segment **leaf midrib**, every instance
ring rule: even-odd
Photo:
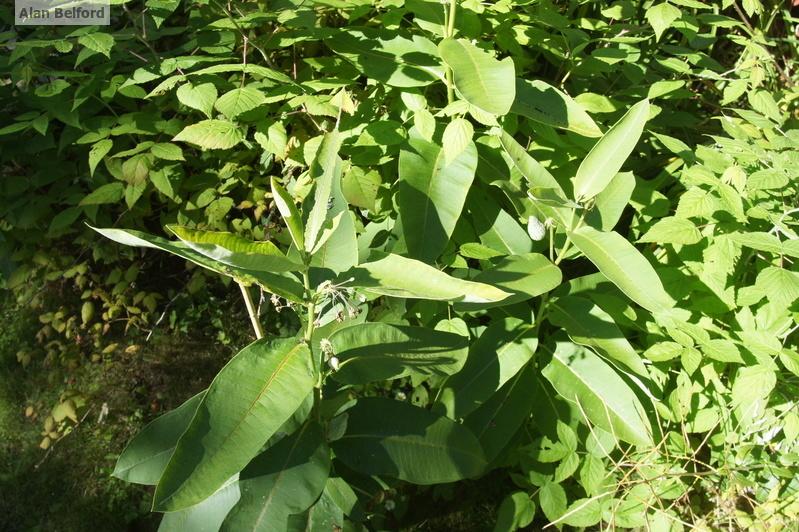
[[[255,406],[266,393],[291,359],[295,356],[297,351],[302,349],[303,345],[299,343],[289,350],[270,376],[255,398],[239,418],[233,427],[216,447],[216,448],[204,461],[207,463],[219,455],[220,451],[234,434],[238,431],[244,420],[250,416]],[[165,503],[173,499],[181,490],[193,475],[196,468],[168,497],[162,500],[159,506],[163,507]],[[207,395],[198,407],[198,412],[205,402]],[[176,446],[176,449],[180,443],[180,440]]]

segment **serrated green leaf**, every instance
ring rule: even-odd
[[[428,85],[437,79],[443,79],[443,68],[439,60],[435,44],[421,35],[411,35],[395,31],[377,30],[370,28],[354,28],[336,32],[334,36],[326,42],[334,51],[352,61],[356,68],[367,76],[391,86],[400,87],[415,87]]]
[[[186,83],[178,88],[176,95],[179,101],[188,107],[201,111],[210,119],[218,94],[214,83],[203,83],[195,86],[190,83]]]
[[[561,485],[551,481],[547,481],[541,488],[539,492],[539,502],[542,511],[550,521],[555,521],[565,512],[567,505],[567,497],[565,492]]]
[[[241,114],[256,108],[266,102],[266,98],[261,91],[253,87],[242,87],[231,90],[223,95],[215,102],[214,107],[229,119],[233,119]]]
[[[125,185],[120,182],[113,182],[101,186],[93,191],[82,199],[79,204],[81,206],[105,204],[118,202],[124,195]]]
[[[114,45],[115,39],[112,34],[98,32],[81,35],[78,39],[78,43],[87,48],[95,52],[100,53],[110,58],[110,52]]]
[[[156,158],[171,161],[184,161],[183,153],[180,147],[171,143],[157,143],[150,147],[151,152]]]
[[[462,118],[454,118],[445,128],[442,139],[443,152],[445,165],[451,164],[471,143],[474,132],[472,124],[468,121]]]
[[[662,35],[681,15],[680,10],[667,2],[663,2],[654,5],[646,10],[646,18],[654,30],[656,36],[656,40],[660,40]]]
[[[203,150],[218,149],[228,149],[235,146],[244,140],[244,134],[236,124],[222,120],[211,119],[209,120],[204,120],[186,127],[172,139],[175,141],[182,141],[197,146]]]
[[[520,528],[527,527],[532,521],[535,515],[536,507],[529,494],[523,491],[516,491],[506,496],[500,504],[496,521],[494,528],[494,532],[512,532]]]
[[[113,146],[113,141],[110,139],[104,139],[95,143],[89,151],[88,160],[90,170],[90,174],[92,177],[98,163],[109,153]]]

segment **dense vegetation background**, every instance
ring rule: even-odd
[[[516,346],[502,336],[517,319],[536,324],[538,349],[480,403],[507,406],[515,420],[481,444],[497,447],[495,462],[483,478],[428,487],[387,480],[358,484],[359,509],[346,524],[374,529],[455,530],[538,528],[552,522],[567,528],[596,527],[790,530],[799,521],[797,301],[799,282],[796,223],[799,170],[798,19],[789,1],[462,1],[452,19],[447,4],[428,0],[114,1],[110,27],[15,27],[10,5],[0,7],[0,344],[0,530],[152,530],[160,518],[149,512],[152,489],[110,477],[124,444],[148,422],[205,388],[229,358],[254,339],[237,283],[167,254],[122,246],[93,232],[87,225],[141,230],[166,237],[168,224],[233,233],[290,247],[292,240],[282,224],[269,180],[278,178],[301,205],[313,198],[313,167],[325,132],[342,131],[340,198],[358,236],[356,261],[397,249],[463,279],[503,270],[503,260],[536,252],[563,276],[512,286],[518,304],[487,310],[402,299],[370,300],[353,319],[429,328],[461,316],[468,336]],[[599,137],[646,98],[643,135],[606,189],[577,206],[586,225],[620,234],[643,254],[620,265],[633,271],[644,256],[682,314],[661,319],[648,301],[658,290],[624,290],[590,276],[603,266],[561,226],[546,223],[556,199],[531,186],[518,149],[567,190]],[[420,202],[402,194],[403,158],[411,141],[432,143],[450,163],[472,148],[480,157],[451,226],[419,239]],[[607,370],[645,405],[653,439],[649,448],[631,447],[638,427],[614,422],[608,427],[563,400],[565,383],[552,367],[567,346],[588,346],[591,375]],[[355,388],[363,395],[382,395],[427,408],[450,382],[405,376]],[[303,322],[279,296],[252,289],[266,336],[291,336]],[[477,74],[511,63],[511,82],[477,95],[459,75],[463,56],[477,57]],[[620,389],[612,387],[592,399],[603,405]],[[495,113],[514,85],[510,109]],[[622,424],[633,436],[607,436]]]

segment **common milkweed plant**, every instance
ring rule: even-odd
[[[579,406],[592,430],[610,436],[617,445],[650,448],[658,437],[648,369],[607,311],[593,297],[628,298],[666,327],[678,331],[688,318],[677,309],[647,258],[614,228],[635,186],[635,177],[619,170],[636,146],[651,112],[647,99],[638,103],[604,133],[568,95],[545,83],[518,78],[513,58],[498,59],[480,45],[456,35],[457,4],[450,3],[440,26],[415,33],[349,27],[337,32],[328,45],[384,90],[401,87],[409,125],[396,166],[385,174],[391,183],[387,216],[374,221],[344,193],[342,147],[353,143],[370,118],[355,126],[341,118],[355,105],[345,90],[330,101],[339,114],[321,122],[322,134],[306,144],[307,172],[271,177],[271,205],[282,219],[282,229],[270,240],[254,241],[229,233],[169,224],[174,241],[133,230],[107,228],[96,231],[118,243],[163,250],[232,279],[240,286],[257,339],[234,356],[203,391],[148,425],[128,444],[118,461],[113,475],[130,482],[155,485],[153,510],[165,513],[161,529],[224,530],[357,529],[363,513],[353,485],[370,476],[429,485],[479,477],[504,462],[537,401],[550,393]],[[583,137],[592,147],[570,175],[541,166],[517,140],[516,117],[555,122],[554,114],[568,118],[557,125]],[[256,287],[298,315],[302,325],[293,337],[265,337],[251,293]],[[226,131],[213,118],[188,127],[175,138],[208,149],[225,148]],[[447,103],[438,117],[429,112],[419,87],[440,90]],[[398,399],[391,380],[419,395],[414,403]],[[560,266],[571,260],[582,267],[565,280]],[[395,61],[404,54],[415,56],[413,61]]]

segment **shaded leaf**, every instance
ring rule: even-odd
[[[538,122],[558,128],[565,129],[587,137],[600,137],[603,133],[582,106],[565,93],[543,81],[537,80],[524,80],[517,78],[515,81],[516,93],[511,112],[521,115]]]
[[[642,405],[635,394],[613,369],[588,349],[566,342],[558,342],[551,361],[542,372],[561,396],[570,401],[578,404],[590,422],[612,433],[618,438],[633,444],[645,446],[652,446],[652,429]]]
[[[156,511],[177,511],[197,504],[214,493],[234,474],[238,472],[253,458],[264,443],[298,408],[315,384],[308,346],[293,339],[282,339],[273,341],[259,340],[240,351],[215,377],[188,428],[178,441],[176,448],[156,488],[153,506]]]
[[[347,426],[345,434],[332,445],[337,457],[350,467],[366,474],[386,475],[417,484],[427,485],[454,481],[478,476],[486,465],[482,449],[474,435],[466,428],[445,417],[438,416],[429,411],[409,404],[382,398],[361,398],[354,407],[346,412]]]
[[[117,460],[112,476],[132,483],[156,485],[171,456],[177,441],[189,425],[205,392],[205,390],[191,398],[175,409],[160,416],[144,427],[127,445]]]
[[[468,349],[468,339],[456,334],[419,327],[402,326],[385,323],[365,323],[337,330],[329,339],[332,344],[335,355],[339,360],[339,368],[333,376],[338,381],[350,384],[363,384],[374,381],[388,380],[411,375],[422,378],[434,375],[445,376],[458,372],[465,362]]]

